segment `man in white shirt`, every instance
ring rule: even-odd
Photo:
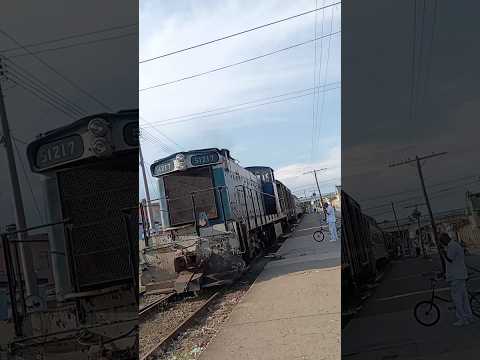
[[[468,277],[467,269],[465,264],[464,251],[459,243],[451,239],[447,233],[442,233],[440,236],[440,242],[448,249],[441,248],[440,252],[446,261],[446,279],[450,285],[452,299],[456,308],[457,321],[452,325],[457,326],[463,326],[475,321],[470,305],[466,285],[466,280]]]
[[[323,206],[324,206],[325,211],[326,221],[329,227],[330,237],[330,241],[333,242],[337,240],[337,233],[336,224],[335,209],[327,202],[325,202]]]

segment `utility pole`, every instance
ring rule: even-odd
[[[440,252],[440,247],[439,247],[437,230],[433,214],[428,196],[425,185],[423,176],[422,167],[420,161],[431,158],[441,156],[447,154],[447,152],[442,152],[440,153],[433,153],[429,155],[418,157],[420,156],[415,156],[415,159],[408,159],[405,161],[389,165],[389,167],[394,167],[411,163],[416,162],[417,169],[421,184],[423,193],[429,214],[432,229],[436,246],[439,252],[442,267],[442,271],[445,273],[446,266],[445,261],[443,257]]]
[[[319,185],[317,177],[317,172],[327,170],[327,168],[324,168],[320,169],[315,169],[311,171],[303,173],[306,174],[313,173],[315,178],[317,189],[318,190],[321,203],[322,209],[323,207],[323,199]]]
[[[417,220],[418,237],[418,241],[421,246],[421,247],[424,257],[427,257],[427,255],[423,240],[422,241],[421,221],[421,213],[418,209],[418,206],[427,205],[424,203],[420,204],[417,204],[409,206],[404,207],[407,208],[415,208],[412,214],[412,217]]]
[[[402,233],[400,229],[398,219],[395,208],[394,203],[395,202],[391,202],[391,205],[393,213],[395,219],[398,232],[399,238],[399,244],[396,245],[402,244],[400,246],[401,250],[402,249],[404,248],[402,239],[403,241]]]
[[[401,230],[400,229],[398,220],[396,212],[394,205],[394,202],[391,202],[392,209],[396,223],[397,229],[399,232],[399,236],[401,232]]]
[[[153,223],[153,215],[149,190],[146,172],[145,167],[141,146],[139,146],[140,162],[142,170],[143,177],[146,195],[147,204],[146,204],[149,221],[151,227]]]
[[[20,241],[18,245],[20,259],[22,267],[27,297],[37,294],[37,282],[36,275],[34,270],[32,253],[28,243],[22,241],[28,239],[28,233],[21,230],[27,229],[23,202],[12,144],[12,140],[9,127],[1,82],[0,83],[0,112],[2,131],[3,135],[2,140],[6,150],[6,155],[8,163],[14,203],[17,223],[17,230],[19,230],[18,237]],[[0,79],[4,74],[2,58],[0,56]],[[23,281],[20,277],[19,282]]]

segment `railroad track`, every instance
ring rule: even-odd
[[[159,295],[158,299],[155,300],[148,303],[139,309],[139,316],[140,320],[143,320],[155,310],[156,310],[161,306],[162,306],[172,297],[173,297],[174,293],[170,293],[170,294]]]
[[[157,352],[163,350],[165,350],[172,340],[178,335],[187,329],[196,318],[205,311],[209,304],[211,304],[218,296],[221,293],[218,291],[211,296],[204,300],[199,303],[192,312],[188,314],[188,316],[181,318],[177,326],[162,336],[153,339],[154,344],[145,348],[145,350],[140,352],[140,360],[146,360]],[[150,308],[152,308],[150,305],[146,305]],[[156,308],[157,305],[152,307]]]

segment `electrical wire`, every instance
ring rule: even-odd
[[[413,23],[413,28],[412,51],[411,75],[410,94],[409,119],[413,124],[414,112],[415,86],[415,82],[416,78],[415,75],[416,67],[416,63],[417,31],[417,0],[414,0],[414,4],[413,8],[414,12]]]
[[[169,56],[200,47],[237,36],[243,34],[263,28],[286,21],[306,15],[323,9],[341,4],[341,2],[335,2],[337,3],[330,4],[322,8],[318,8],[308,11],[275,21],[252,28],[248,29],[232,34],[212,40],[195,45],[190,46],[186,48],[181,49],[171,52],[143,60],[139,61],[140,64],[148,62]]]
[[[466,186],[467,186],[475,184],[479,184],[480,182],[479,180],[468,183],[451,187],[432,192],[429,195],[429,199],[433,199],[444,196],[445,193],[456,192],[462,190],[464,190]],[[393,202],[395,203],[393,204],[401,204],[414,200],[420,200],[424,198],[422,194],[417,196],[408,198]],[[377,208],[388,206],[386,205],[391,206],[391,203],[387,204],[383,205],[385,206],[380,206],[363,209],[365,211]]]
[[[435,38],[436,24],[437,23],[438,1],[434,0],[433,16],[432,25],[431,36],[430,38],[427,57],[425,69],[425,83],[424,90],[421,103],[423,106],[424,113],[425,111],[426,101],[428,97],[431,72],[431,67],[433,52],[433,46]]]
[[[0,29],[0,31],[4,36],[8,38],[18,46],[25,50],[27,52],[51,71],[61,78],[71,86],[89,98],[96,103],[109,111],[113,112],[113,109],[100,100],[96,97],[81,87],[69,78],[64,75],[57,70],[41,58],[33,53],[19,42],[12,36],[4,30]]]
[[[187,122],[197,119],[209,118],[214,116],[223,115],[231,113],[238,111],[249,110],[257,107],[279,103],[289,100],[302,98],[310,95],[313,93],[308,93],[301,95],[295,96],[284,99],[262,103],[255,105],[250,106],[237,109],[233,109],[231,110],[213,114],[205,115],[197,117],[180,120],[162,123],[161,125],[165,126],[170,125]],[[325,91],[332,91],[330,90],[340,89],[340,87],[334,87]]]
[[[78,118],[74,115],[73,114],[66,111],[49,100],[43,97],[37,92],[35,90],[21,82],[16,80],[13,80],[18,86],[28,92],[32,95],[36,97],[43,102],[51,107],[55,108],[56,109],[60,112],[61,112],[68,117],[73,119]]]
[[[318,91],[313,105],[315,107],[314,111],[314,115],[312,131],[312,141],[311,156],[311,160],[313,161],[316,151],[315,152],[316,146],[316,140],[317,142],[316,136],[318,124],[318,104],[320,93],[319,95]],[[319,66],[318,71],[317,83],[320,84],[321,80],[321,74],[323,66],[323,55],[324,51],[323,42],[323,38],[320,42],[320,62]],[[325,13],[325,9],[322,10],[321,30],[321,34],[323,37],[324,33]],[[323,5],[325,4],[325,0],[324,0]]]
[[[154,142],[158,142],[166,151],[172,151],[173,149],[162,140],[160,139],[155,135],[148,131],[144,129],[141,129],[141,133],[142,137],[150,140]]]
[[[419,48],[419,69],[416,80],[416,82],[417,86],[420,82],[422,71],[422,61],[424,48],[423,43],[425,25],[426,3],[426,2],[427,1],[423,0],[423,5],[421,19],[421,25]],[[415,96],[414,98],[413,111],[413,122],[415,122],[417,115],[418,104],[419,96]]]
[[[317,120],[318,124],[318,131],[316,135],[315,152],[317,151],[321,134],[322,130],[322,126],[323,114],[325,105],[325,92],[323,92],[322,97],[322,99],[319,116]],[[328,81],[327,80],[330,55],[331,41],[331,37],[329,37],[328,40],[327,56],[325,68],[325,73],[324,82]],[[333,11],[336,10],[332,8],[332,14],[330,24],[330,32],[332,32],[333,28],[333,23],[334,15]],[[318,113],[318,107],[317,108],[317,115]],[[318,102],[317,105],[318,106]]]
[[[86,110],[74,103],[61,94],[55,90],[51,88],[37,77],[27,70],[21,66],[9,59],[5,59],[6,66],[7,72],[13,72],[25,79],[25,78],[31,83],[43,89],[63,103],[64,103],[66,107],[73,109],[80,114],[86,114]]]
[[[466,176],[455,179],[450,180],[432,184],[426,184],[427,187],[435,187],[448,184],[460,182],[467,180],[474,179],[479,179],[480,181],[480,176],[478,175],[468,175],[470,176]],[[359,202],[364,202],[390,197],[401,195],[408,193],[416,192],[420,191],[417,187],[416,189],[412,189],[406,190],[399,192],[394,193],[390,193],[378,196],[365,199],[359,200]]]
[[[160,125],[165,126],[170,125],[192,121],[192,120],[208,118],[240,111],[248,110],[263,106],[279,103],[290,100],[297,99],[308,96],[309,96],[314,92],[309,92],[304,94],[289,97],[274,101],[269,101],[249,106],[239,108],[235,108],[228,110],[211,114],[200,115],[198,116],[194,116],[177,120],[168,120],[153,122],[152,125]],[[332,88],[322,90],[324,91],[330,91],[340,89],[340,87],[334,87]]]
[[[311,153],[312,157],[312,161],[313,159],[313,134],[315,122],[315,109],[316,89],[316,79],[317,57],[317,40],[314,41],[314,59],[313,80],[313,84],[314,82],[313,89],[315,89],[315,90],[313,94],[312,109],[312,151]],[[316,39],[317,37],[317,12],[315,12],[314,31],[314,38]],[[315,3],[315,8],[318,8],[318,0],[316,0]],[[322,29],[323,27],[323,19],[322,21]],[[324,13],[324,10],[321,12]]]
[[[153,130],[166,139],[179,148],[184,148],[179,143],[169,137],[165,134],[159,130],[154,126],[152,126]],[[152,124],[152,123],[143,117],[141,116],[139,116],[142,121],[148,124]],[[145,127],[143,126],[139,126],[142,128],[145,130]]]
[[[28,56],[32,54],[38,54],[57,51],[76,47],[83,46],[100,43],[108,41],[116,40],[128,37],[136,36],[139,34],[136,32],[135,32],[109,37],[93,40],[81,42],[73,44],[66,45],[50,48],[34,51],[31,52],[31,54],[19,54],[7,57],[11,59]]]
[[[39,46],[72,39],[93,35],[106,32],[110,32],[114,30],[118,30],[138,26],[137,22],[136,23],[128,24],[111,27],[94,31],[71,35],[58,38],[39,42],[27,44],[20,46],[0,50],[0,53],[13,52],[11,51],[23,50],[23,47],[29,48],[30,47],[35,47]]]
[[[55,108],[71,118],[75,118],[80,117],[84,115],[84,113],[80,112],[73,108],[67,103],[65,103],[62,99],[55,96],[50,92],[44,88],[37,85],[31,81],[26,77],[15,72],[9,72],[10,77],[11,81],[34,95],[38,98],[47,103],[51,106]]]
[[[181,78],[174,80],[150,86],[140,89],[139,92],[141,92],[173,84],[183,81],[188,80],[209,74],[230,68],[236,66],[260,59],[266,57],[285,51],[301,46],[308,44],[322,38],[337,35],[342,31],[338,31],[333,33],[327,34],[318,38],[306,41],[299,43],[277,50],[261,55],[251,58],[246,59],[235,63],[216,68],[200,73],[198,73]]]
[[[173,120],[194,117],[205,114],[212,113],[223,110],[230,110],[234,108],[255,103],[283,97],[290,95],[301,93],[314,90],[314,88],[304,88],[306,89],[297,90],[273,96],[252,100],[245,102],[227,106],[214,108],[209,110],[181,115],[160,120],[154,122],[150,122],[150,125],[144,125],[143,127],[155,126],[155,124],[159,124]],[[324,88],[328,86],[336,85],[340,85],[340,82],[332,82],[323,86]],[[310,95],[311,93],[307,94]]]
[[[159,139],[155,137],[150,133],[141,130],[141,139],[142,139],[156,146],[160,146],[165,153],[174,152],[171,148],[162,141]]]

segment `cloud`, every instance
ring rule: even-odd
[[[305,190],[308,196],[310,194],[316,189],[315,179],[313,174],[304,174],[305,172],[327,168],[323,171],[317,172],[317,174],[320,190],[330,192],[335,190],[335,185],[340,185],[341,172],[341,168],[340,164],[341,160],[341,150],[340,146],[336,146],[321,160],[317,162],[311,163],[306,162],[302,163],[297,163],[288,165],[275,169],[275,177],[296,193],[302,196]]]
[[[311,44],[219,72],[140,93],[140,112],[149,121],[157,121],[166,118],[233,104],[312,86],[313,48]],[[140,30],[140,58],[144,59],[245,29],[312,9],[313,1],[288,2],[272,1],[236,1],[208,2],[200,6],[194,1],[184,8],[173,7],[169,13],[147,2],[141,9],[140,14],[143,21]],[[140,88],[172,80],[232,63],[313,38],[313,13],[304,16],[240,36],[140,65]],[[225,115],[162,127],[168,135],[189,141],[191,137],[206,134],[212,126],[231,127],[232,121],[225,121]],[[329,63],[328,79],[340,79],[339,36],[331,41],[331,57]],[[333,29],[338,30],[340,22],[340,10],[338,5],[333,12]],[[330,31],[331,10],[327,9],[323,20],[325,33]],[[249,122],[236,122],[232,124],[241,127],[249,127]],[[209,122],[209,127],[191,124]],[[322,18],[319,13],[318,19],[320,32]],[[327,39],[323,45],[327,48]]]

